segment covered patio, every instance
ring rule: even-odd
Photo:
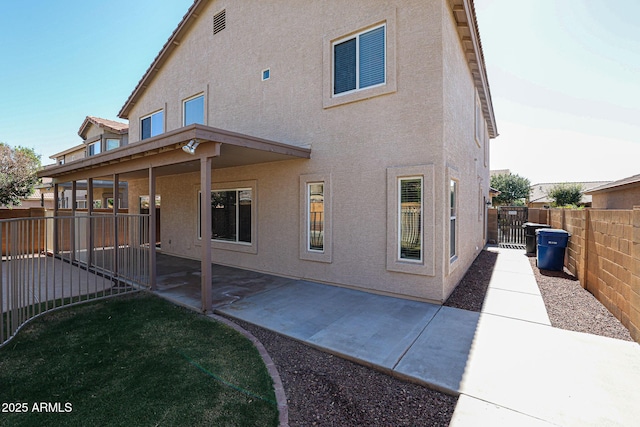
[[[187,307],[199,309],[202,307],[202,278],[200,261],[157,253],[156,293],[161,296],[174,302]],[[296,280],[212,263],[210,287],[212,302],[212,309],[227,306],[243,298],[283,286],[294,282]]]
[[[175,176],[179,180],[179,175],[199,173],[199,215],[198,230],[202,236],[212,236],[212,216],[210,195],[212,190],[212,174],[218,169],[289,160],[310,159],[311,149],[264,139],[198,124],[194,124],[109,151],[61,165],[48,166],[39,172],[39,177],[49,177],[53,179],[55,197],[53,217],[60,216],[59,190],[63,185],[72,189],[70,207],[65,214],[74,217],[78,214],[92,216],[94,212],[93,188],[96,181],[105,180],[112,182],[113,188],[112,194],[113,200],[118,200],[122,181],[148,179],[148,200],[156,200],[156,181],[158,177]],[[152,291],[167,292],[172,287],[176,291],[175,280],[189,279],[186,293],[195,297],[190,300],[192,305],[198,292],[192,285],[199,281],[199,295],[200,307],[203,312],[211,312],[214,301],[217,305],[223,300],[217,295],[214,299],[212,283],[223,275],[228,283],[227,273],[233,275],[229,269],[220,269],[212,266],[212,247],[209,243],[200,245],[200,262],[183,259],[179,262],[158,254],[156,246],[152,244],[148,246],[149,256],[149,284]],[[147,227],[148,242],[157,242],[157,215],[155,203],[149,203]],[[86,189],[86,209],[78,209],[77,191],[81,187]],[[107,215],[117,218],[122,215],[115,204]],[[121,246],[117,227],[113,231],[114,247]],[[179,269],[199,264],[199,272],[190,268],[184,275]],[[115,275],[122,268],[117,261],[112,265]],[[254,280],[254,285],[259,286],[260,280],[246,276],[242,281]],[[138,213],[135,206],[129,206],[129,214]],[[86,246],[91,247],[90,236]],[[228,295],[233,295],[233,291],[228,290]],[[163,264],[161,274],[159,264]]]

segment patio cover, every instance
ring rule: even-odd
[[[211,235],[211,211],[209,202],[205,199],[211,191],[212,169],[295,159],[310,159],[311,149],[277,142],[198,124],[194,124],[93,156],[87,157],[61,165],[53,165],[46,167],[39,172],[38,177],[52,177],[55,188],[54,216],[57,216],[57,201],[58,187],[59,183],[72,182],[73,192],[72,211],[75,211],[75,191],[78,187],[77,181],[87,180],[88,197],[92,197],[93,179],[113,176],[114,198],[117,198],[120,178],[129,179],[149,178],[149,200],[155,200],[157,176],[191,173],[200,171],[201,209],[201,224],[202,236]],[[212,258],[211,245],[202,245],[201,270],[202,311],[209,312],[212,306],[211,277],[211,262]],[[149,241],[156,241],[156,210],[155,203],[150,203],[149,222]],[[149,276],[152,289],[155,289],[156,269],[156,245],[150,245],[150,267]],[[193,155],[181,150],[183,146],[194,140],[199,143]],[[89,216],[92,211],[93,200],[87,202]],[[117,215],[117,211],[113,210],[113,215]]]

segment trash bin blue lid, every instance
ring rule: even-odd
[[[548,229],[543,228],[541,229],[536,230],[536,234],[546,234],[550,235],[554,234],[559,235],[569,235],[571,234],[566,231],[561,229],[557,229],[547,228]]]

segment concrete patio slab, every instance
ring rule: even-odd
[[[439,310],[441,306],[425,303],[373,294],[309,282],[300,281],[245,298],[227,307],[218,308],[218,312],[252,323],[305,342],[339,355],[391,370]]]
[[[455,395],[459,393],[461,384],[475,335],[480,313],[446,307],[442,307],[431,322],[427,326],[424,331],[413,344],[396,367],[396,372],[410,378],[419,380],[431,386]]]

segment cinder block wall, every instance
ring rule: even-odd
[[[550,209],[548,222],[552,227],[567,230],[571,235],[565,255],[565,267],[578,278],[583,287],[590,291],[597,299],[629,329],[632,337],[640,344],[640,205],[632,210],[582,210]]]
[[[571,234],[568,246],[565,252],[565,264],[569,271],[578,278],[583,287],[586,286],[586,269],[587,265],[586,258],[587,246],[586,237],[587,228],[586,224],[588,219],[589,211],[585,210],[564,210],[564,229]]]
[[[637,267],[639,255],[634,253],[634,246],[640,245],[640,240],[634,243],[634,211],[610,210],[592,210],[589,215],[588,232],[587,273],[586,288],[626,326],[630,329],[633,337],[640,342],[640,322],[632,323],[631,318],[632,305],[635,312],[640,311],[640,299],[632,300],[632,276],[634,271],[638,273]],[[640,290],[636,281],[635,294],[640,294]]]

